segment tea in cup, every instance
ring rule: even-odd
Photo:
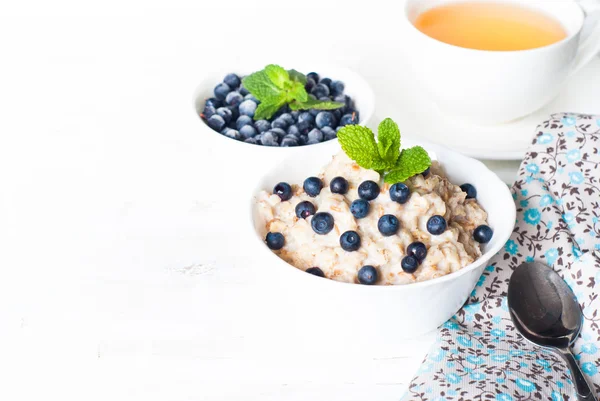
[[[408,0],[405,8],[407,43],[414,72],[435,103],[443,110],[479,123],[490,124],[508,122],[527,115],[541,108],[558,95],[568,77],[590,61],[600,50],[600,22],[595,26],[586,38],[579,38],[586,16],[580,5],[574,1],[529,1],[525,2],[474,0],[459,2],[448,0]]]

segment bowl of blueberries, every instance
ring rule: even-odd
[[[201,135],[209,137],[215,146],[236,146],[247,152],[276,152],[270,148],[288,148],[287,152],[299,151],[309,146],[325,146],[334,142],[341,127],[352,124],[367,125],[374,111],[374,95],[372,89],[362,77],[347,68],[313,65],[307,68],[300,65],[293,65],[294,69],[285,69],[279,65],[272,65],[223,70],[206,77],[198,87],[194,95],[194,108],[200,120]]]

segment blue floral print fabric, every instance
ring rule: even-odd
[[[582,307],[585,317],[583,330],[574,347],[574,352],[583,371],[594,385],[596,393],[600,396],[600,289],[596,289],[596,283],[600,283],[600,116],[561,113],[554,115],[537,127],[535,138],[520,168],[517,180],[512,188],[517,210],[516,227],[503,250],[492,258],[463,309],[441,327],[436,341],[409,387],[402,401],[417,400],[480,400],[503,401],[536,400],[561,401],[576,400],[575,392],[566,366],[560,358],[546,350],[527,343],[512,326],[505,297],[511,272],[523,262],[536,260],[553,267],[570,285]]]

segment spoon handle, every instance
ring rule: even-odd
[[[593,386],[589,383],[581,370],[570,349],[566,348],[564,349],[559,349],[560,354],[567,363],[570,370],[572,380],[576,389],[578,401],[598,401],[593,389]]]

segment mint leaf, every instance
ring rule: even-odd
[[[329,101],[322,101],[315,99],[311,97],[307,97],[306,101],[295,102],[299,104],[295,104],[293,110],[308,109],[312,108],[322,110],[330,110],[339,108],[344,106],[344,103]],[[292,104],[289,106],[292,107]]]
[[[242,80],[243,86],[255,96],[259,100],[262,102],[267,102],[271,101],[271,103],[275,102],[280,96],[282,94],[282,90],[273,83],[268,76],[265,71],[258,71],[247,76]]]
[[[254,120],[265,119],[269,119],[274,114],[286,103],[284,94],[277,99],[272,99],[269,101],[262,101],[258,106],[255,112]]]
[[[375,140],[374,134],[369,128],[356,125],[347,125],[338,131],[338,140],[344,152],[360,166],[364,168],[369,169],[381,162]]]
[[[288,72],[280,66],[273,64],[266,66],[264,70],[267,76],[271,81],[274,84],[278,87],[283,89],[285,85],[290,79]]]
[[[425,149],[419,146],[414,146],[414,147],[402,150],[394,168],[385,176],[384,181],[387,183],[392,184],[405,181],[411,177],[422,172],[431,165],[431,160]]]
[[[383,160],[391,164],[388,168],[393,167],[397,160],[400,154],[400,131],[396,123],[389,118],[385,118],[378,126],[378,146],[379,154]]]
[[[308,95],[305,89],[304,84],[298,81],[293,81],[288,92],[288,97],[292,97],[294,99],[298,102],[306,102],[308,99]]]
[[[305,75],[293,69],[289,70],[288,71],[289,77],[294,81],[300,82],[303,85],[305,85],[307,81]]]
[[[306,76],[295,70],[291,70],[287,71],[280,66],[275,64],[265,66],[264,70],[253,73],[244,78],[242,81],[243,86],[255,97],[261,102],[254,115],[254,119],[269,118],[281,107],[285,104],[288,104],[292,110],[310,109],[329,110],[336,109],[344,106],[344,103],[329,101],[321,101],[309,96],[305,89]]]

